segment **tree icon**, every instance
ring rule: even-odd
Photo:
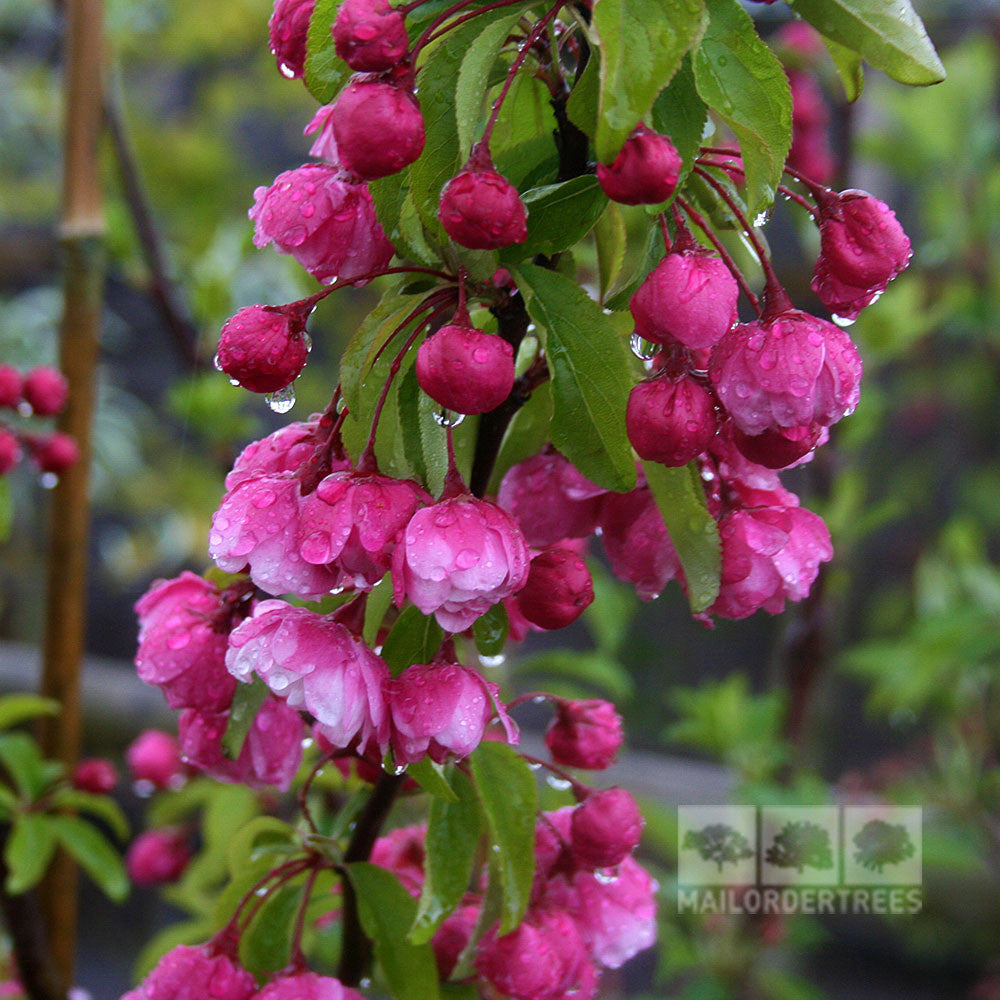
[[[828,831],[818,824],[806,821],[788,821],[774,838],[772,844],[765,853],[765,859],[771,865],[781,868],[794,868],[801,874],[806,867],[822,870],[833,868],[834,863],[833,854]]]
[[[864,867],[881,874],[886,865],[896,865],[913,856],[915,852],[915,847],[904,824],[892,824],[880,819],[872,819],[866,823],[852,839],[856,849],[855,860]]]
[[[728,824],[708,824],[699,831],[688,831],[683,842],[683,848],[696,850],[702,859],[715,863],[720,874],[725,864],[736,865],[741,860],[753,857],[754,852],[745,836]]]

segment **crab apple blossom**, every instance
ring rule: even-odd
[[[704,349],[716,344],[737,321],[738,285],[726,265],[721,259],[702,249],[685,249],[667,254],[646,278],[631,298],[629,307],[635,322],[636,333],[646,340],[659,344],[680,343],[692,349]]]
[[[546,630],[566,627],[578,618],[594,600],[593,581],[583,558],[575,550],[559,547],[547,548],[532,558],[528,579],[524,587],[514,599],[522,616],[532,624]]]
[[[803,426],[774,429],[769,429],[758,435],[748,436],[734,426],[732,433],[732,440],[736,447],[745,457],[758,464],[770,469],[784,469],[792,466],[814,451],[827,431],[825,427],[815,423]]]
[[[545,734],[545,743],[553,759],[557,764],[589,770],[604,770],[612,765],[623,742],[622,719],[611,702],[597,699],[571,701],[559,699],[556,703],[556,713]]]
[[[304,73],[306,54],[306,44],[310,20],[315,6],[315,0],[275,0],[273,11],[269,20],[270,49],[282,74],[290,78],[301,78]]]
[[[14,434],[4,429],[0,429],[0,475],[5,474],[17,465],[21,456],[20,442]]]
[[[737,619],[746,617],[763,608],[775,615],[783,610],[787,599],[797,601],[806,597],[822,563],[833,557],[828,529],[819,516],[799,506],[738,509],[725,516],[719,525],[722,544],[722,569],[719,595],[709,611],[722,617]]]
[[[890,207],[866,192],[855,189],[819,197],[821,250],[815,266],[812,287],[822,302],[834,315],[848,320],[853,319],[885,290],[889,282],[907,267],[912,254],[910,241]]]
[[[425,141],[424,123],[418,102],[412,91],[389,82],[356,77],[341,92],[334,105],[330,119],[341,163],[348,170],[366,181],[397,173],[420,157]]]
[[[146,887],[165,884],[177,881],[187,868],[192,858],[192,854],[187,835],[176,829],[163,828],[146,831],[138,836],[129,847],[125,857],[126,870],[131,881],[136,885]]]
[[[393,7],[385,0],[344,0],[338,10],[332,30],[337,55],[354,70],[368,72],[390,70],[404,58],[409,47],[403,12]]]
[[[304,136],[316,135],[308,155],[323,160],[335,167],[340,167],[340,157],[333,131],[332,120],[333,104],[320,106],[303,131]]]
[[[680,575],[681,567],[679,559],[653,495],[646,486],[624,494],[608,494],[604,499],[600,513],[601,538],[614,574],[620,579],[633,584],[640,599],[649,601],[656,598],[670,580]]]
[[[306,363],[309,348],[305,333],[305,314],[294,307],[277,307],[254,305],[241,309],[222,326],[216,358],[218,367],[243,387],[257,393],[275,392],[286,387],[298,377]]]
[[[215,952],[207,947],[178,946],[165,955],[137,988],[121,1000],[204,1000],[209,997],[213,1000],[249,1000],[257,993],[257,985],[253,976],[226,955]]]
[[[592,793],[572,811],[571,822],[572,853],[577,865],[590,870],[618,866],[638,845],[644,821],[634,798],[624,789],[615,787]]]
[[[516,729],[499,699],[499,688],[475,671],[453,663],[410,666],[385,686],[391,719],[391,740],[396,764],[409,764],[428,757],[441,764],[450,754],[459,759],[468,756],[482,740],[487,725],[496,714],[507,730],[512,742],[516,742]]]
[[[23,380],[19,371],[10,365],[0,364],[0,407],[14,409],[23,400]]]
[[[348,281],[380,271],[387,266],[395,251],[379,224],[367,186],[348,179],[331,165],[314,163],[281,173],[270,187],[259,186],[254,193],[255,203],[248,213],[255,224],[254,243],[260,249],[273,242],[278,251],[292,255],[319,282]]]
[[[454,970],[462,953],[471,939],[478,921],[481,910],[479,905],[470,904],[458,907],[442,922],[432,940],[439,975],[442,980],[447,980]]]
[[[519,590],[527,580],[530,556],[524,537],[513,518],[495,504],[466,494],[445,500],[415,512],[393,553],[392,574],[395,599],[399,607],[407,597],[425,614],[434,614],[441,627],[452,632],[462,632],[495,604]]]
[[[673,378],[665,374],[634,386],[630,394],[626,412],[626,424],[629,440],[640,457],[673,467],[685,465],[705,450],[716,432],[718,420],[714,403],[709,393],[690,377]]]
[[[322,727],[323,737],[336,748],[345,748],[358,741],[363,748],[372,741],[383,748],[387,741],[388,717],[383,687],[390,677],[385,662],[343,625],[326,616],[276,600],[260,602],[253,614],[230,633],[226,663],[231,674],[243,682],[250,682],[256,673],[272,691],[292,708],[308,711]]]
[[[113,791],[118,782],[118,772],[114,765],[108,760],[104,758],[88,758],[80,761],[73,770],[71,782],[75,789],[95,794],[108,794]]]
[[[69,392],[68,383],[62,373],[55,368],[40,366],[29,372],[24,378],[22,386],[23,399],[29,404],[36,415],[43,416],[51,416],[60,412],[66,404]]]
[[[280,975],[265,986],[255,996],[254,1000],[363,1000],[361,994],[332,977],[321,976],[311,972],[298,972],[291,975]]]
[[[271,474],[297,471],[312,456],[316,445],[316,435],[319,428],[319,420],[312,419],[304,422],[294,422],[257,441],[253,441],[244,448],[235,461],[232,469],[225,478],[225,488],[231,492],[237,485],[258,473]]]
[[[738,429],[748,435],[758,435],[770,429],[797,427],[816,423],[828,427],[854,411],[859,400],[862,364],[858,351],[846,332],[833,324],[793,308],[734,328],[713,349],[708,370],[717,395]]]
[[[611,200],[628,205],[657,204],[670,198],[676,188],[682,164],[681,157],[669,137],[662,135],[639,123],[627,139],[611,165],[597,163],[597,177],[603,191]]]
[[[135,607],[140,623],[138,651],[135,660],[138,675],[146,683],[160,687],[170,708],[196,708],[209,711],[223,711],[229,707],[236,684],[225,668],[226,638],[225,627],[216,627],[216,622],[224,608],[222,596],[214,586],[195,574],[186,571],[175,579],[156,581]]]
[[[174,787],[183,780],[184,771],[179,744],[175,737],[160,730],[151,729],[141,733],[126,750],[125,758],[134,780],[151,784],[154,788],[162,790]]]
[[[272,785],[283,791],[289,787],[301,760],[302,721],[298,713],[279,699],[270,696],[262,704],[250,728],[238,758],[232,761],[224,755],[221,744],[228,722],[228,713],[215,713],[186,709],[181,714],[178,721],[179,741],[183,758],[193,766],[219,781],[245,784],[254,789]]]
[[[588,957],[581,935],[574,921],[567,913],[557,910],[530,913],[514,931],[500,937],[492,930],[479,945],[475,962],[477,972],[499,992],[516,1000],[559,1000],[579,986]]]
[[[444,229],[454,241],[469,249],[496,249],[524,242],[527,237],[527,210],[514,185],[495,170],[488,155],[474,153],[467,166],[447,183],[441,194],[438,216]]]
[[[58,431],[47,436],[33,439],[30,443],[31,458],[41,471],[58,475],[63,473],[76,464],[80,456],[79,448],[74,438],[68,434]]]
[[[239,573],[249,566],[249,575],[257,586],[271,595],[292,593],[305,598],[320,598],[339,585],[339,575],[325,567],[308,564],[297,552],[301,503],[300,480],[292,473],[258,473],[239,483],[225,495],[213,518],[209,541],[209,552],[219,568],[231,573]]]
[[[426,837],[427,829],[425,824],[416,824],[392,830],[376,840],[371,853],[371,862],[394,873],[412,896],[419,896],[425,880],[424,866],[426,855]]]
[[[521,529],[528,544],[537,548],[549,547],[566,539],[584,538],[592,534],[597,525],[601,507],[601,499],[607,491],[589,481],[565,458],[553,450],[548,450],[521,462],[511,468],[501,482],[498,493],[498,504],[514,517]]]
[[[501,337],[488,334],[461,321],[446,325],[424,340],[417,353],[416,372],[420,387],[436,402],[446,408],[462,414],[484,413],[494,409],[506,400],[512,390],[515,376],[514,355],[512,345]]]
[[[431,498],[415,481],[396,479],[374,473],[342,471],[325,477],[312,493],[302,500],[297,548],[302,558],[311,565],[324,566],[340,574],[342,582],[367,591],[382,578],[389,569],[392,552],[407,524],[417,509],[432,502]]]

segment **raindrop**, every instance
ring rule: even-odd
[[[838,327],[846,329],[853,325],[856,321],[856,319],[833,314],[831,317],[833,323],[837,325]]]
[[[398,764],[393,767],[392,775],[398,776],[402,775],[406,770],[406,764]]]
[[[50,490],[54,488],[59,483],[59,478],[54,472],[44,472],[40,478],[40,483],[43,488]]]
[[[230,378],[229,381],[230,385],[234,387],[238,387],[240,384],[239,380],[235,378]]]
[[[444,408],[434,413],[434,419],[437,424],[442,427],[456,427],[460,425],[465,418],[465,414],[460,414],[450,410]]]
[[[295,404],[295,390],[293,385],[289,385],[284,388],[276,392],[270,393],[265,396],[266,403],[272,411],[278,414],[283,414],[288,412]]]
[[[295,69],[287,64],[283,62],[279,64],[279,71],[287,78],[294,79],[296,75]]]
[[[223,371],[223,368],[219,354],[215,354],[212,362],[214,368],[218,371]]]
[[[532,698],[532,703],[541,705],[546,703],[549,699],[544,695],[539,695]]]
[[[760,228],[769,222],[771,215],[771,209],[760,211],[753,221],[754,228]]]
[[[630,345],[632,353],[641,361],[652,361],[662,349],[661,345],[655,344],[643,338],[637,333],[632,333],[630,340]]]
[[[570,789],[572,785],[569,780],[558,777],[555,775],[549,775],[547,778],[547,782],[552,789],[563,791]]]
[[[488,656],[480,654],[478,657],[480,663],[483,667],[490,668],[495,668],[503,665],[506,659],[505,655],[502,653],[494,656]]]
[[[619,877],[617,870],[611,869],[599,869],[594,871],[594,879],[603,885],[610,885],[616,883]]]
[[[136,795],[141,798],[149,798],[155,790],[153,783],[144,779],[134,782],[133,786],[133,790]]]
[[[535,762],[529,761],[528,766],[530,770],[535,771],[539,770],[542,766],[541,762]]]
[[[304,332],[302,336],[304,344],[306,348],[307,353],[311,352],[313,348],[313,340],[308,332]]]

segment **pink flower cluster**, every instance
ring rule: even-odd
[[[15,411],[23,417],[51,417],[62,411],[68,399],[68,385],[65,378],[57,369],[41,365],[24,374],[10,365],[0,364],[0,411],[6,409]],[[63,432],[53,432],[41,434],[10,425],[0,417],[0,477],[17,466],[26,450],[39,471],[58,475],[68,470],[79,459],[79,450],[75,440]]]

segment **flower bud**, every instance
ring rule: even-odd
[[[127,750],[125,756],[134,780],[148,782],[155,788],[161,790],[177,786],[183,779],[183,770],[178,743],[174,737],[159,730],[146,730],[137,737]]]
[[[17,437],[7,429],[0,429],[0,475],[4,475],[19,463],[21,455],[20,443]]]
[[[308,352],[303,313],[294,307],[274,307],[254,305],[241,309],[223,325],[218,346],[217,361],[219,367],[246,389],[259,393],[276,392],[286,387],[298,377],[306,363]]]
[[[51,416],[60,412],[65,405],[68,395],[68,384],[61,372],[54,368],[41,366],[28,373],[24,378],[22,389],[23,397],[31,406],[34,413],[40,416]]]
[[[737,427],[732,427],[732,442],[743,456],[751,461],[770,469],[784,469],[790,467],[816,448],[826,429],[820,425],[815,423],[810,425],[765,430],[760,435],[746,435]]]
[[[109,760],[102,758],[88,758],[80,761],[74,769],[71,782],[75,789],[93,794],[106,795],[113,791],[118,781],[118,772],[114,766]]]
[[[0,365],[0,407],[15,409],[23,398],[23,380],[21,375],[16,369],[9,365]]]
[[[622,721],[613,704],[603,700],[591,699],[578,701],[560,701],[557,705],[557,713],[545,734],[545,741],[554,761],[560,765],[591,770],[604,770],[612,764],[623,741]]]
[[[355,79],[338,96],[331,114],[331,122],[342,165],[363,179],[370,180],[396,173],[418,159],[424,147],[425,137],[424,123],[418,102],[412,92],[388,82]]]
[[[488,334],[459,321],[443,327],[423,342],[417,352],[416,371],[420,387],[436,402],[446,408],[462,414],[478,414],[493,410],[507,399],[513,387],[515,370],[512,346],[501,337]]]
[[[597,164],[597,178],[605,194],[614,201],[628,205],[658,204],[670,198],[676,187],[682,163],[679,154],[669,137],[653,132],[640,123],[633,131],[610,166],[601,163]]]
[[[527,582],[516,598],[520,612],[531,623],[543,629],[558,629],[569,625],[578,618],[594,600],[593,581],[585,562],[577,553],[565,548],[555,547],[540,552],[532,560]]]
[[[737,301],[739,290],[735,280],[723,261],[706,251],[698,249],[669,253],[643,282],[632,297],[630,305],[637,333],[643,338],[654,343],[667,344],[675,341],[693,349],[708,348],[717,342],[737,321]]]
[[[189,1000],[210,997],[214,1000],[249,1000],[258,993],[255,978],[231,958],[209,947],[178,946],[166,954],[135,991],[125,996],[131,1000]]]
[[[571,819],[572,852],[575,861],[582,867],[592,870],[617,866],[632,852],[639,842],[643,826],[643,819],[632,795],[623,789],[616,787],[593,793],[574,809]]]
[[[458,962],[459,958],[472,937],[480,914],[480,905],[463,905],[450,914],[443,922],[433,937],[432,942],[440,978],[445,981],[450,977]]]
[[[178,881],[190,862],[192,855],[187,839],[183,832],[171,829],[157,829],[144,832],[135,839],[126,853],[125,862],[127,872],[132,882],[140,886],[154,886]]]
[[[31,450],[32,458],[40,470],[58,475],[66,471],[74,465],[79,459],[79,450],[74,438],[67,434],[60,432],[56,432],[47,437],[37,439],[32,443]]]
[[[892,210],[883,202],[864,191],[848,190],[820,200],[821,221],[820,225],[821,251],[815,267],[812,288],[832,314],[847,319],[853,319],[885,289],[890,281],[906,268],[912,255],[910,242]]]
[[[672,468],[684,465],[706,450],[717,429],[717,416],[713,400],[707,391],[689,377],[674,380],[665,375],[638,384],[631,390],[626,412],[626,426],[630,442],[641,457]]]
[[[474,157],[443,189],[439,206],[439,218],[448,235],[459,244],[470,249],[496,249],[524,242],[527,238],[526,209],[515,187],[504,177],[495,171],[488,157]]]
[[[360,993],[344,985],[337,979],[318,975],[312,972],[305,971],[287,975],[280,975],[269,983],[258,993],[254,995],[254,1000],[364,1000]]]
[[[390,70],[406,56],[409,46],[403,12],[390,6],[387,0],[344,0],[339,9],[332,30],[337,55],[354,70],[368,72]]]
[[[301,78],[304,74],[307,38],[310,20],[315,4],[315,0],[275,0],[273,12],[269,20],[270,49],[275,58],[279,69],[287,78]]]

